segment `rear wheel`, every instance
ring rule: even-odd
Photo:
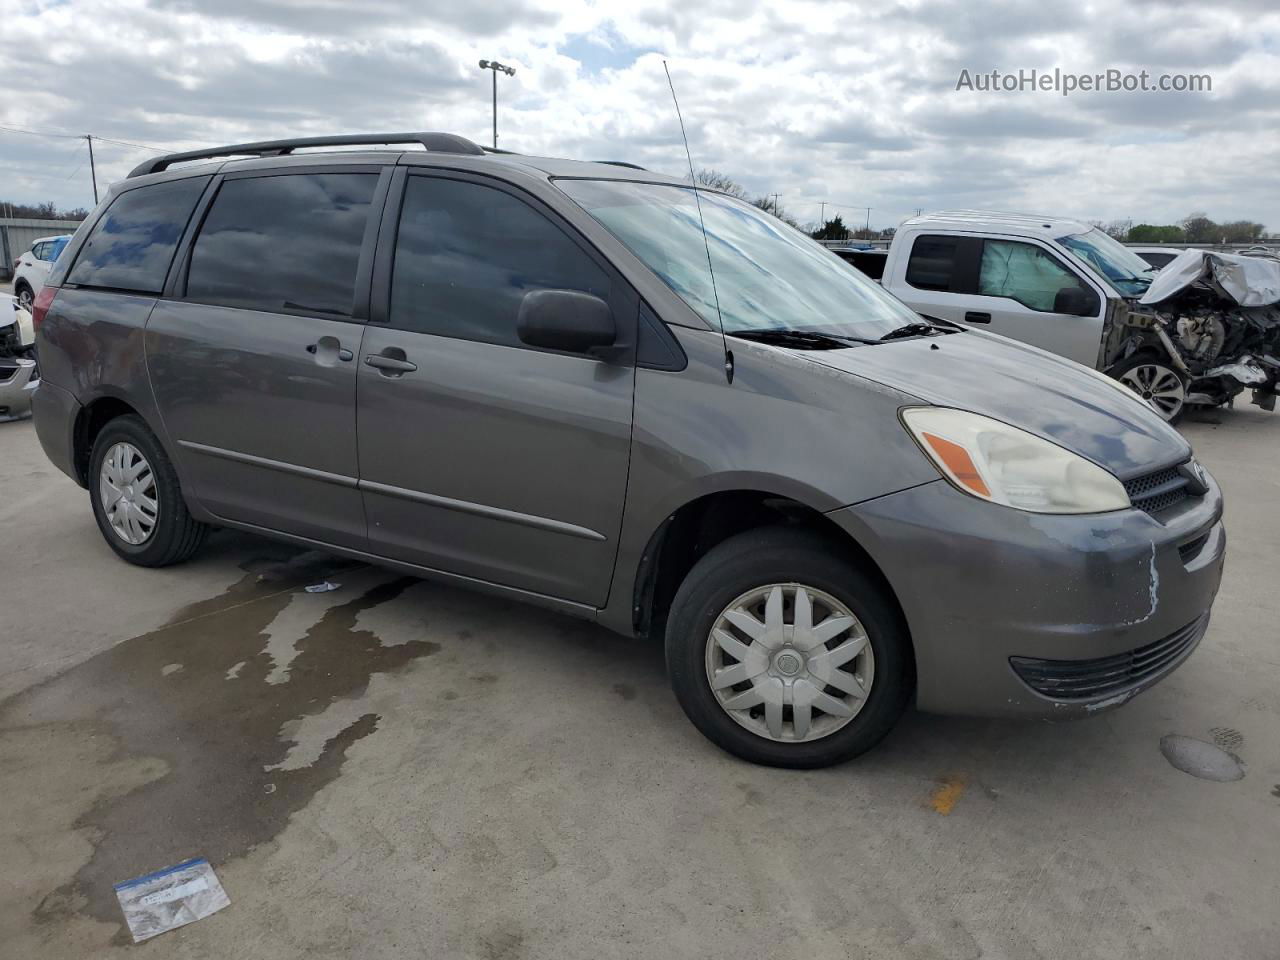
[[[1168,364],[1151,356],[1138,354],[1124,361],[1112,371],[1112,376],[1135,392],[1164,419],[1175,424],[1181,417],[1185,406],[1187,382],[1180,373]]]
[[[675,596],[668,620],[666,654],[672,685],[681,706],[700,731],[723,749],[753,763],[810,769],[845,761],[871,748],[890,730],[904,709],[910,690],[909,642],[895,607],[882,584],[845,558],[830,540],[802,531],[773,527],[741,534],[715,547],[694,566]]]
[[[109,546],[127,562],[150,567],[166,566],[187,560],[203,543],[209,528],[192,518],[183,499],[177,475],[162,447],[143,421],[138,416],[122,416],[107,423],[96,438],[91,455],[89,477],[91,499],[96,521]]]
[[[34,302],[34,295],[32,289],[24,283],[18,285],[15,289],[15,294],[22,309],[31,312]]]

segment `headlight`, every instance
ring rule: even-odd
[[[1031,512],[1055,514],[1098,513],[1128,508],[1132,503],[1119,479],[1099,466],[1059,446],[997,420],[966,411],[935,407],[914,407],[903,410],[902,419],[923,450],[948,480],[964,492],[991,502]]]

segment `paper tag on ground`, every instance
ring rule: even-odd
[[[183,862],[172,867],[117,884],[114,888],[125,918],[135,942],[139,942],[205,917],[229,905],[230,901],[207,860],[200,858]]]

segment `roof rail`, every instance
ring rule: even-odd
[[[391,133],[359,134],[298,138],[240,144],[164,155],[142,162],[129,173],[130,178],[164,171],[173,164],[193,160],[250,155],[262,157],[288,155],[296,149],[314,147],[418,143],[428,151],[472,155],[484,155],[484,150],[470,140],[454,134],[435,132]]]
[[[600,161],[594,161],[599,163],[649,172],[645,168],[637,164],[625,161],[611,160],[602,160]]]

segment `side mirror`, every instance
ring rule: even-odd
[[[522,299],[517,319],[517,334],[522,342],[532,346],[555,350],[595,355],[607,360],[617,337],[617,331],[611,308],[601,298],[583,292],[560,289],[545,289],[527,292]]]
[[[1093,316],[1099,311],[1100,305],[1096,293],[1079,285],[1073,285],[1060,288],[1055,295],[1054,306],[1055,313],[1077,316]]]

